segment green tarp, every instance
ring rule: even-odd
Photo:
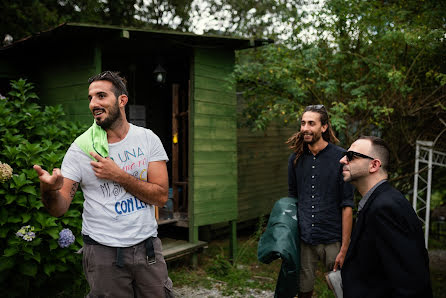
[[[276,202],[273,208],[268,221],[267,227],[258,244],[258,258],[260,262],[267,264],[278,258],[282,258],[282,263],[275,290],[275,297],[295,297],[299,289],[300,248],[297,215],[297,198],[285,197]]]

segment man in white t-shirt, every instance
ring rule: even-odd
[[[106,71],[89,79],[88,97],[90,101],[89,107],[95,119],[93,126],[103,132],[104,142],[108,156],[105,157],[103,151],[96,149],[94,140],[97,136],[92,133],[92,142],[84,136],[94,130],[89,130],[76,140],[68,150],[64,158],[61,169],[53,169],[52,175],[37,165],[33,165],[40,178],[42,201],[52,216],[61,216],[67,211],[79,185],[81,186],[85,198],[83,211],[82,233],[84,242],[83,257],[84,272],[90,287],[89,297],[172,297],[172,283],[168,276],[166,264],[162,255],[161,241],[157,236],[157,223],[155,217],[154,206],[162,207],[168,199],[168,177],[166,165],[168,158],[159,138],[150,130],[130,124],[126,119],[125,106],[129,100],[125,81],[118,73]]]

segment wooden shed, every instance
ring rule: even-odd
[[[6,90],[10,79],[25,78],[36,84],[42,103],[47,105],[62,104],[68,118],[90,124],[93,120],[88,105],[87,93],[88,87],[87,78],[104,70],[119,71],[128,80],[129,100],[126,112],[129,122],[149,128],[159,136],[169,156],[168,170],[171,195],[167,206],[159,210],[159,223],[188,228],[189,234],[188,241],[164,243],[166,259],[173,258],[203,245],[198,238],[198,227],[224,223],[230,223],[232,248],[235,248],[236,230],[237,221],[249,220],[269,213],[275,200],[286,194],[286,159],[288,154],[284,142],[290,133],[290,129],[272,128],[264,133],[252,134],[248,129],[237,129],[236,111],[237,107],[236,93],[227,79],[233,70],[235,50],[258,46],[272,42],[220,36],[204,36],[187,33],[71,23],[67,23],[0,48],[0,94]]]

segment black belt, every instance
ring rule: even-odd
[[[143,241],[144,243],[145,241],[146,253],[147,261],[151,264],[155,263],[155,253],[153,244],[153,240],[157,237],[150,237]],[[117,250],[116,265],[121,268],[124,266],[122,258],[121,247],[116,247]],[[106,246],[99,243],[87,235],[83,235],[82,234],[84,243],[90,245],[99,245]]]

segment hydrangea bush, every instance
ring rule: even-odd
[[[72,288],[73,283],[82,283],[81,255],[74,253],[81,248],[82,240],[80,236],[81,226],[81,215],[83,199],[80,191],[76,194],[69,211],[64,216],[57,218],[50,216],[44,207],[40,199],[39,181],[36,173],[32,168],[33,164],[38,164],[47,170],[60,166],[64,155],[71,142],[86,128],[78,124],[63,120],[64,113],[61,106],[53,106],[41,107],[38,103],[38,97],[33,91],[33,85],[23,80],[11,81],[12,90],[5,96],[0,96],[0,159],[0,287],[8,290],[7,297],[53,296],[47,291],[54,290],[60,291],[66,285],[60,280],[65,278]]]

